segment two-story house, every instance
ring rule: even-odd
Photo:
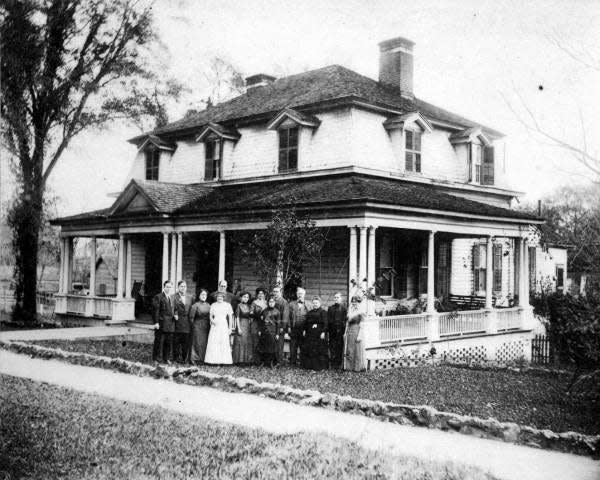
[[[263,74],[248,76],[245,94],[129,140],[138,150],[125,188],[110,208],[55,220],[62,228],[62,279],[57,311],[107,318],[110,323],[133,320],[132,285],[143,281],[147,293],[159,292],[162,281],[185,279],[192,293],[202,286],[215,290],[218,279],[238,279],[249,291],[263,284],[236,247],[244,234],[267,227],[273,207],[295,206],[298,211],[309,214],[325,232],[327,239],[318,261],[304,267],[302,281],[309,295],[320,294],[328,301],[336,291],[348,292],[351,279],[377,285],[385,304],[377,307],[382,316],[402,299],[421,298],[426,305],[425,312],[383,317],[371,326],[370,345],[377,349],[388,342],[435,341],[480,333],[494,336],[526,327],[528,315],[528,256],[537,225],[543,222],[537,217],[509,208],[519,194],[506,183],[504,134],[416,98],[413,92],[413,42],[401,37],[381,42],[378,81],[336,65],[278,79]],[[113,238],[120,241],[117,298],[78,298],[67,295],[74,236]],[[436,298],[451,299],[463,309],[460,313],[436,312]]]

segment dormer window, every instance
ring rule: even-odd
[[[138,152],[144,154],[145,172],[145,180],[159,180],[159,171],[161,152],[165,152],[166,155],[172,155],[176,148],[176,143],[164,139],[154,135],[148,135],[138,148]]]
[[[298,126],[291,126],[278,130],[279,140],[279,157],[278,170],[280,173],[293,172],[297,170],[298,164]]]
[[[211,181],[223,179],[224,163],[223,155],[226,142],[232,142],[227,146],[227,151],[231,152],[234,144],[240,139],[240,134],[235,128],[211,122],[202,127],[195,141],[204,143],[204,160],[205,164],[204,173],[204,181]]]
[[[204,181],[220,180],[222,173],[222,142],[220,138],[216,137],[208,137],[205,142],[205,170]]]
[[[145,151],[145,180],[159,180],[159,173],[160,151],[158,148],[147,148]]]
[[[421,132],[406,130],[405,133],[405,171],[420,173],[421,171]]]
[[[298,160],[300,137],[300,129],[309,129],[313,130],[319,127],[320,121],[317,117],[297,111],[293,109],[284,109],[277,114],[267,125],[267,129],[272,130],[276,130],[278,135],[278,172],[283,173],[294,172],[298,170]]]
[[[450,136],[450,140],[457,151],[461,148],[463,152],[466,150],[467,162],[467,172],[468,182],[483,185],[494,185],[495,179],[494,150],[491,139],[487,135],[483,133],[481,127],[474,127],[469,129],[454,133]]]
[[[425,133],[430,133],[434,130],[428,120],[418,112],[413,112],[386,119],[383,123],[384,128],[387,130],[390,137],[399,169],[409,173],[422,173],[422,135]]]

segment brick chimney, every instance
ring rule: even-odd
[[[397,37],[379,43],[380,51],[379,74],[379,82],[386,84],[391,85],[400,89],[401,96],[410,99],[414,99],[413,86],[413,50],[414,42],[402,37]]]
[[[246,80],[246,86],[247,90],[258,87],[265,86],[275,81],[276,79],[275,77],[265,74],[261,73],[246,77],[245,82]]]

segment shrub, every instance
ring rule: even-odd
[[[558,292],[549,293],[543,292],[533,297],[534,312],[545,317],[546,330],[555,353],[560,363],[574,366],[575,370],[572,385],[577,379],[583,370],[592,370],[600,367],[600,298],[592,296],[584,297],[576,297]]]

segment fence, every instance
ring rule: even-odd
[[[380,342],[389,342],[403,340],[410,340],[427,338],[427,314],[418,314],[416,315],[405,315],[384,317],[379,319],[379,334]]]
[[[554,357],[552,348],[549,340],[546,336],[540,335],[535,335],[532,340],[531,347],[532,348],[531,355],[531,359],[532,363],[537,364],[545,365],[550,364],[554,362]]]

